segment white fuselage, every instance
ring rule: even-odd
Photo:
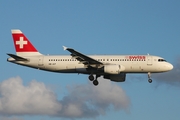
[[[146,73],[150,72],[152,73],[165,72],[170,70],[174,67],[169,63],[167,62],[162,58],[157,56],[145,55],[89,55],[89,57],[90,57],[105,64],[114,64],[123,66],[125,68],[120,72],[127,73]],[[17,61],[12,58],[9,58],[8,61],[11,62],[30,67],[44,70],[53,72],[66,73],[77,73],[90,74],[90,71],[86,70],[87,66],[78,61],[74,58],[68,55],[50,56],[51,55],[44,56],[46,55],[41,55],[37,56],[33,56],[23,57],[28,59],[28,61]],[[101,71],[93,71],[95,72],[99,72],[99,74],[106,74]]]
[[[55,55],[52,56],[48,55],[46,56],[38,52],[38,51],[32,44],[28,39],[22,32],[21,30],[17,29],[13,29],[11,30],[15,48],[16,52],[16,54],[6,54],[10,56],[7,61],[25,66],[43,70],[48,71],[60,73],[76,73],[89,74],[89,80],[92,81],[95,86],[99,85],[97,78],[101,76],[106,79],[110,79],[112,81],[120,82],[124,82],[126,78],[126,73],[148,73],[149,82],[151,83],[152,81],[150,75],[152,73],[165,72],[170,70],[174,67],[172,65],[162,58],[157,56],[145,55],[86,55],[79,52],[71,48],[70,48],[63,46],[63,49],[68,51],[71,55],[59,55],[55,56]]]

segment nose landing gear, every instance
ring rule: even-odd
[[[152,79],[148,79],[148,82],[151,83],[152,83]]]
[[[96,87],[99,83],[97,79],[99,76],[100,78],[100,75],[96,75],[96,78],[94,80],[94,76],[92,74],[89,76],[89,80],[94,82],[93,83]]]
[[[148,82],[151,83],[152,83],[151,74],[152,73],[148,72]]]

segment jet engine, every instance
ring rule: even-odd
[[[110,79],[111,81],[118,82],[124,82],[126,78],[126,74],[124,73],[119,73],[121,74],[114,75],[110,74],[112,75],[104,75],[105,80],[106,79]]]
[[[120,65],[105,65],[104,68],[104,73],[113,74],[118,74],[125,69],[124,66]]]

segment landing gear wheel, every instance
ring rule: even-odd
[[[152,79],[149,79],[148,82],[151,83],[152,83]]]
[[[97,80],[94,80],[93,83],[96,87],[99,83]]]
[[[151,74],[152,73],[148,72],[148,79],[149,77],[148,82],[151,83],[152,83]]]
[[[94,76],[92,75],[90,75],[89,78],[90,81],[93,81],[94,80]]]

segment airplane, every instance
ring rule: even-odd
[[[148,55],[86,55],[79,52],[71,48],[70,48],[63,46],[64,50],[70,51],[70,55],[44,55],[37,51],[37,50],[33,45],[21,31],[21,30],[17,29],[13,29],[11,30],[15,48],[16,52],[16,54],[12,54],[8,53],[7,55],[11,56],[6,60],[9,62],[17,64],[24,66],[47,71],[59,73],[72,73],[85,74],[89,75],[89,80],[92,81],[95,86],[99,85],[98,78],[102,75],[104,79],[108,79],[115,82],[124,82],[126,79],[126,74],[133,73],[146,73],[148,76],[148,82],[151,83],[152,81],[151,77],[151,73],[158,73],[165,72],[169,71],[173,69],[173,65],[165,60],[164,58],[147,54]]]

